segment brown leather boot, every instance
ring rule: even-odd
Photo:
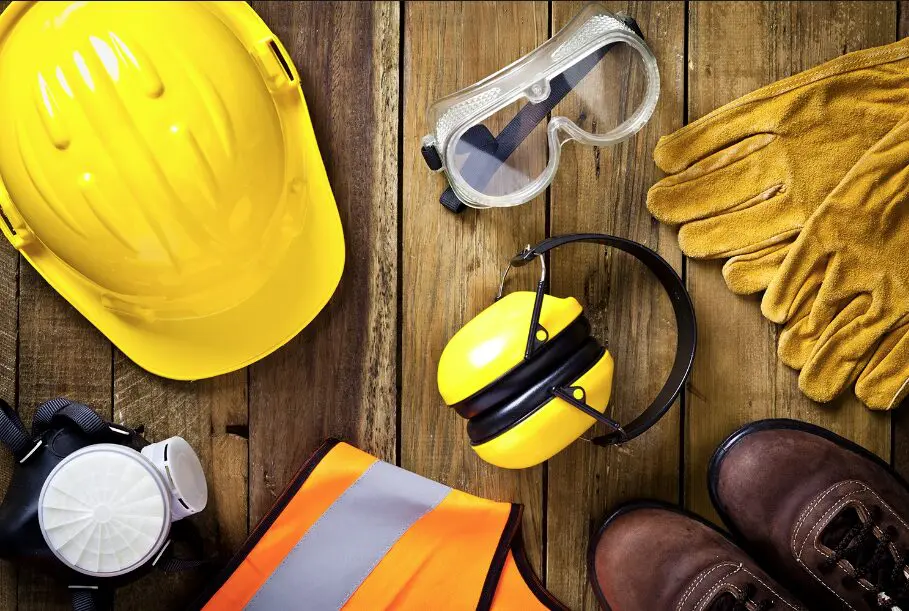
[[[712,458],[708,477],[712,499],[723,519],[749,553],[812,608],[827,610],[845,609],[862,611],[909,610],[909,583],[904,548],[909,542],[909,486],[882,460],[857,445],[819,427],[791,420],[764,420],[743,427],[723,443]]]
[[[804,610],[803,606],[782,589],[720,531],[700,518],[674,506],[649,501],[630,504],[619,509],[608,518],[592,542],[588,555],[589,578],[599,603],[608,611],[785,611]]]

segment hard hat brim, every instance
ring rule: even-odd
[[[344,266],[345,250],[340,217],[323,167],[320,178],[310,177],[312,188],[303,229],[294,240],[261,289],[236,307],[208,317],[172,320],[148,319],[123,314],[106,308],[97,298],[97,289],[54,256],[33,260],[25,250],[22,254],[46,280],[120,350],[143,369],[162,377],[178,380],[196,380],[212,377],[243,368],[277,350],[304,329],[325,306],[338,285]]]

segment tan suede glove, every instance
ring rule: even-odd
[[[870,408],[887,409],[897,406],[909,389],[909,209],[909,119],[908,115],[859,160],[809,219],[770,284],[762,300],[762,311],[769,320],[787,324],[780,341],[780,358],[800,371],[799,386],[806,395],[820,402],[832,400],[858,379],[856,394]]]
[[[909,38],[894,44],[852,53],[758,90],[727,105],[660,140],[654,154],[657,165],[669,175],[649,190],[647,204],[654,217],[667,224],[680,224],[679,241],[683,253],[694,258],[730,258],[722,270],[730,290],[743,295],[765,289],[807,219],[865,151],[889,131],[909,107]]]

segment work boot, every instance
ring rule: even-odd
[[[608,518],[592,542],[588,555],[589,578],[599,603],[608,611],[768,611],[804,610],[803,606],[777,584],[721,532],[700,518],[676,507],[656,502],[642,502],[624,506]]]
[[[746,550],[812,608],[828,610],[885,611],[909,610],[909,591],[904,546],[909,544],[909,488],[901,477],[879,458],[853,443],[819,427],[791,420],[764,420],[747,425],[728,438],[715,453],[709,469],[709,487],[714,504],[724,521]]]

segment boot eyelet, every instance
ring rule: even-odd
[[[891,541],[895,541],[899,539],[900,534],[898,529],[892,525],[888,525],[885,530],[886,533],[889,537]]]

